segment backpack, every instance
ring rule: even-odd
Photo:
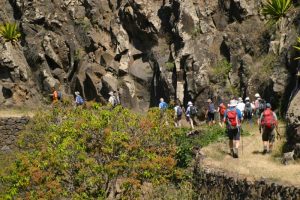
[[[264,112],[265,108],[266,108],[266,104],[265,100],[261,99],[259,102],[259,107],[258,108],[261,113]]]
[[[250,102],[246,102],[245,107],[245,108],[244,112],[246,116],[251,116],[252,112],[252,107]]]
[[[236,109],[232,110],[228,110],[227,113],[227,120],[228,128],[231,129],[236,129],[238,124],[238,119],[236,118],[238,118]]]
[[[163,102],[162,105],[162,109],[165,110],[168,108],[168,104],[165,102]]]
[[[62,92],[60,91],[57,92],[58,96],[58,100],[62,100]]]
[[[261,125],[266,128],[271,129],[273,129],[275,127],[276,123],[276,121],[273,115],[273,112],[269,109],[268,109],[264,111],[263,114],[263,118],[261,122]]]
[[[192,116],[197,114],[197,112],[198,112],[196,107],[194,106],[190,106],[190,115]]]
[[[78,96],[78,103],[79,105],[83,105],[84,103],[84,101],[82,97],[80,96]]]
[[[176,112],[177,116],[182,116],[182,108],[179,106],[177,106]]]

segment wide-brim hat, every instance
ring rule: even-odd
[[[113,91],[110,91],[108,94],[112,96],[114,94]]]
[[[80,92],[79,91],[75,91],[75,95],[80,95]]]
[[[193,105],[193,104],[190,100],[187,105],[189,105],[187,106]]]
[[[213,100],[209,99],[208,98],[207,103],[211,103],[212,101]]]
[[[251,98],[247,97],[246,96],[245,101],[250,101],[250,99]]]
[[[260,96],[259,93],[256,93],[255,96],[257,98],[261,97]]]
[[[237,105],[237,104],[236,100],[230,100],[229,107],[236,107]]]

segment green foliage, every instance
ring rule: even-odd
[[[196,26],[195,26],[191,33],[193,39],[194,38],[195,38],[202,33],[201,27],[198,25]]]
[[[165,65],[167,70],[169,71],[173,71],[173,70],[175,67],[175,63],[173,62],[166,62]]]
[[[187,137],[186,135],[187,131],[188,130],[182,129],[182,131],[177,135],[176,136],[176,142],[178,147],[176,152],[177,166],[180,167],[187,167],[191,161],[193,157],[193,150],[202,147],[206,146],[214,142],[216,142],[224,138],[226,134],[225,133],[225,129],[220,127],[221,126],[217,125],[215,126],[206,126],[201,129],[199,134]]]
[[[1,181],[6,193],[0,198],[9,199],[19,198],[38,199],[61,199],[65,198],[76,199],[87,199],[106,198],[117,180],[121,183],[122,197],[129,199],[135,199],[141,192],[141,187],[144,182],[149,182],[154,185],[166,183],[173,179],[180,180],[181,169],[176,169],[176,141],[174,135],[177,130],[172,124],[171,117],[166,111],[166,117],[161,121],[160,116],[160,111],[156,109],[151,110],[144,116],[133,113],[126,109],[119,107],[112,110],[92,104],[91,109],[57,107],[52,110],[39,113],[28,128],[22,135],[19,142],[21,151],[16,161],[6,176],[2,176]]]
[[[300,37],[298,37],[297,40],[297,45],[293,46],[297,51],[300,51]],[[295,60],[299,60],[300,58],[300,57],[296,57]]]
[[[0,36],[1,36],[7,41],[15,42],[18,41],[21,36],[21,34],[19,30],[18,25],[15,23],[7,23],[0,25]]]
[[[228,78],[228,76],[232,68],[231,62],[230,64],[226,59],[223,59],[218,62],[217,63],[212,69],[212,74],[217,81],[219,82],[226,83],[226,81]]]
[[[262,13],[270,17],[269,22],[270,23],[275,23],[281,19],[281,18],[286,16],[286,14],[289,10],[291,8],[292,2],[291,0],[267,0],[267,1],[263,6]]]

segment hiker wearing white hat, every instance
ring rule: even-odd
[[[240,137],[240,128],[242,119],[242,115],[241,111],[236,108],[237,104],[236,105],[236,100],[230,100],[229,108],[225,111],[224,118],[224,123],[226,123],[227,133],[229,140],[230,153],[232,154],[233,158],[238,158],[238,152]]]
[[[194,129],[194,124],[197,113],[198,112],[196,107],[192,105],[194,104],[190,101],[189,101],[187,105],[188,106],[186,112],[187,121],[190,123],[192,129]]]
[[[75,102],[76,106],[79,106],[84,104],[84,100],[83,99],[80,95],[80,93],[81,92],[77,91],[75,93],[76,98],[75,96]]]
[[[115,99],[114,93],[115,92],[111,91],[108,93],[110,96],[108,100],[108,103],[112,106],[114,107],[115,105],[116,100]]]
[[[243,115],[245,108],[245,103],[244,103],[242,98],[240,96],[238,99],[238,103],[236,107],[236,108],[240,110]]]
[[[243,117],[244,115],[244,120],[248,121],[252,126],[252,119],[253,109],[252,105],[250,101],[250,99],[251,98],[247,97],[245,99],[245,109],[243,115],[244,113]]]

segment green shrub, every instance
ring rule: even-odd
[[[33,120],[28,128],[22,135],[19,142],[21,151],[7,175],[1,177],[1,183],[6,192],[1,198],[13,199],[17,198],[40,199],[61,199],[65,198],[76,199],[102,199],[106,198],[114,185],[115,180],[121,180],[122,198],[129,199],[136,199],[141,193],[141,187],[144,182],[149,182],[155,185],[168,183],[172,180],[180,180],[181,169],[176,169],[176,163],[175,156],[177,147],[174,135],[177,131],[172,122],[172,118],[167,112],[166,117],[161,121],[159,109],[152,109],[145,115],[136,114],[120,107],[114,109],[97,106],[94,102],[90,109],[62,107],[56,107],[51,111],[40,112]]]
[[[213,78],[217,80],[217,82],[223,83],[225,84],[229,74],[232,68],[231,62],[230,64],[226,59],[224,59],[217,62],[217,63],[213,68],[212,66],[212,71],[211,71]]]
[[[167,71],[173,71],[174,67],[175,67],[175,63],[173,62],[166,62],[165,64]]]
[[[291,0],[267,0],[267,1],[263,6],[262,13],[270,17],[269,22],[270,23],[275,23],[282,18],[286,16],[286,14],[289,10],[291,8],[292,2]]]
[[[6,23],[1,25],[0,26],[0,35],[7,41],[15,42],[18,41],[21,36],[21,34],[19,30],[18,25],[15,23]]]

